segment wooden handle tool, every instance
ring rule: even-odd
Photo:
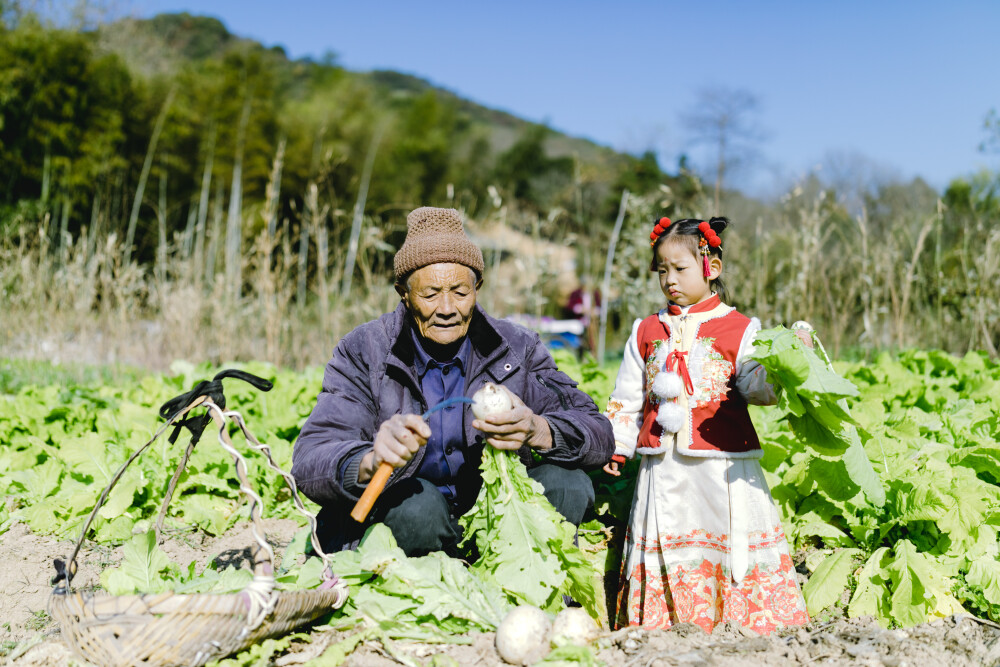
[[[382,462],[378,467],[368,484],[367,487],[349,515],[356,521],[363,524],[373,505],[383,490],[393,470],[392,466],[386,462]]]
[[[392,472],[392,466],[383,461],[376,470],[362,495],[349,515],[356,521],[360,523],[364,522],[376,501],[382,492]],[[425,421],[432,413],[458,403],[474,403],[471,399],[464,397],[455,397],[443,401],[428,410],[421,416]]]

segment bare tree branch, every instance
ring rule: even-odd
[[[690,133],[689,141],[693,144],[714,147],[716,155],[714,206],[715,214],[719,214],[721,194],[726,174],[756,158],[757,146],[767,137],[757,120],[759,109],[759,99],[752,93],[742,89],[732,89],[724,87],[713,87],[700,90],[695,104],[690,111],[681,115],[681,123]]]

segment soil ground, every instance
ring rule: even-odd
[[[605,633],[598,641],[597,659],[608,665],[626,667],[711,666],[862,665],[895,667],[932,665],[1000,667],[1000,624],[961,615],[906,629],[884,630],[870,618],[814,621],[805,627],[762,637],[736,626],[721,625],[710,635],[688,623],[664,632],[627,629]],[[59,628],[46,613],[54,558],[67,556],[73,543],[33,534],[19,523],[0,536],[0,562],[9,564],[0,571],[0,664],[21,667],[83,665],[61,639]],[[395,658],[379,643],[364,643],[342,664],[350,666],[387,667],[407,662],[420,665],[479,665],[487,667],[503,665],[493,647],[493,633],[470,636],[467,645],[436,645],[396,643],[392,648]],[[162,546],[173,561],[184,564],[194,559],[201,568],[212,559],[238,562],[246,557],[250,536],[249,527],[243,524],[218,537],[171,534]],[[309,641],[298,641],[271,663],[282,667],[303,664],[348,635],[321,626],[312,629]],[[89,544],[82,550],[74,586],[80,590],[95,585],[102,570],[119,562],[121,550]],[[299,527],[290,519],[265,521],[268,539],[280,550]]]

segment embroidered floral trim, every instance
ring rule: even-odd
[[[666,568],[655,564],[638,563],[627,573],[623,567],[617,605],[616,627],[641,626],[647,629],[668,628],[677,623],[692,622],[709,632],[718,624],[733,621],[764,636],[783,626],[803,625],[809,621],[805,604],[797,585],[791,560],[788,555],[781,555],[779,563],[757,564],[739,585],[734,585],[727,568],[707,559]]]
[[[726,534],[717,534],[701,529],[696,529],[687,533],[674,535],[667,533],[661,533],[654,539],[641,537],[634,539],[629,531],[626,536],[626,541],[634,545],[636,549],[649,553],[658,553],[673,550],[691,548],[703,548],[724,553],[730,553],[730,536]],[[758,550],[767,549],[782,546],[787,550],[787,539],[780,524],[771,529],[763,531],[751,531],[748,535],[748,549],[752,552]]]
[[[615,400],[609,400],[605,412],[608,419],[614,424],[618,424],[627,427],[635,427],[635,422],[634,416],[630,413],[624,413],[620,414],[624,407],[621,401]]]
[[[694,393],[691,399],[692,407],[705,407],[711,403],[721,401],[730,391],[730,381],[735,369],[734,364],[726,359],[714,346],[717,339],[713,337],[695,338],[690,355],[691,361],[689,367],[694,383]],[[663,371],[669,349],[669,340],[658,339],[652,342],[652,353],[648,355],[645,363],[646,379],[645,395],[650,404],[656,405],[662,400],[652,390],[657,374]]]
[[[645,394],[650,402],[655,405],[659,402],[659,398],[652,394],[652,386],[656,376],[664,367],[669,345],[668,340],[658,339],[652,342],[653,352],[647,357],[645,370],[646,380]]]
[[[717,339],[712,337],[704,337],[696,340],[692,353],[692,365],[697,376],[695,383],[695,391],[691,400],[694,407],[705,407],[711,403],[716,403],[722,400],[728,393],[730,389],[730,379],[734,372],[734,364],[726,359],[714,346]]]

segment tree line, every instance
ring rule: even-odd
[[[168,237],[206,215],[206,206],[239,211],[264,205],[279,151],[281,164],[272,218],[298,224],[311,185],[327,207],[331,232],[342,235],[357,201],[367,162],[371,173],[362,212],[375,218],[397,219],[412,207],[425,204],[460,206],[474,216],[500,196],[524,209],[545,213],[561,207],[570,228],[585,229],[596,220],[612,221],[618,194],[626,186],[639,193],[677,179],[662,172],[653,153],[632,157],[580,140],[569,140],[543,126],[479,107],[413,77],[392,72],[353,73],[338,65],[334,57],[290,60],[280,47],[269,48],[231,35],[217,19],[180,14],[160,15],[148,20],[122,20],[87,31],[60,29],[31,14],[13,16],[6,12],[0,36],[0,216],[7,223],[51,214],[57,228],[72,235],[97,223],[134,241],[136,257],[150,260],[157,244],[156,224],[164,225]],[[256,215],[254,224],[268,224]]]

